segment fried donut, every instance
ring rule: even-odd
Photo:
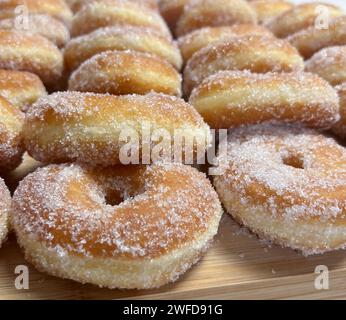
[[[203,27],[214,26],[224,26],[243,23],[256,24],[257,22],[256,14],[249,4],[243,0],[195,0],[187,4],[184,11],[177,23],[176,32],[175,32],[178,37],[182,36],[195,30]]]
[[[332,129],[332,130],[335,134],[345,140],[346,136],[346,82],[342,84],[337,86],[336,89],[339,95],[340,101],[340,121],[337,122]]]
[[[72,23],[71,35],[75,37],[78,36],[90,33],[99,28],[116,25],[127,25],[141,27],[151,28],[161,33],[169,38],[172,38],[170,32],[165,22],[158,12],[144,7],[138,8],[138,4],[125,0],[110,0],[106,1],[104,0],[101,2],[93,2],[84,6],[73,18]]]
[[[150,144],[150,140],[141,141],[145,138],[143,125],[153,131],[164,130],[172,139],[180,131],[188,138],[194,139],[192,146],[193,150],[205,150],[211,141],[210,130],[201,117],[193,107],[182,100],[175,97],[161,94],[151,93],[145,96],[137,95],[118,96],[86,93],[68,92],[59,92],[39,100],[27,112],[23,131],[27,150],[32,157],[39,161],[46,163],[58,163],[76,161],[96,165],[108,166],[123,163],[124,145],[129,143],[122,142],[124,135],[131,138],[131,143],[139,148],[139,152],[137,161],[141,161],[145,157],[154,152],[152,144],[142,149],[143,144]],[[183,148],[188,145],[183,143]],[[170,155],[165,154],[171,159]]]
[[[175,44],[171,41],[157,32],[147,28],[132,27],[126,26],[122,26],[118,27],[111,27],[99,29],[88,35],[85,35],[71,40],[67,45],[64,51],[65,68],[67,72],[74,71],[80,64],[94,55],[101,52],[111,50],[133,50],[141,52],[146,52],[154,54],[166,60],[179,70],[182,65],[182,59],[179,50]]]
[[[185,64],[191,58],[194,53],[209,45],[217,42],[226,40],[228,38],[237,36],[252,35],[272,36],[272,34],[269,30],[264,27],[256,25],[248,24],[241,24],[237,25],[221,27],[207,27],[200,29],[194,31],[178,39],[178,44],[182,54]]]
[[[170,28],[172,32],[174,32],[176,28],[177,23],[182,14],[183,14],[185,5],[189,3],[192,0],[160,0],[159,2],[159,6],[160,12],[163,17]]]
[[[10,193],[8,189],[3,180],[3,179],[0,178],[0,200],[1,198],[0,205],[0,247],[6,238],[9,230],[9,216],[11,205],[11,198]]]
[[[296,33],[288,37],[287,40],[295,47],[296,47],[302,56],[307,59],[311,57],[315,53],[326,47],[346,45],[346,15],[332,20],[327,29],[318,29],[312,26]]]
[[[27,72],[11,70],[6,70],[0,69],[0,96],[4,97],[4,98],[14,106],[21,110],[25,109],[33,103],[39,98],[47,94],[46,90],[42,82],[39,77],[31,73]]]
[[[6,99],[0,96],[0,172],[5,172],[9,170],[16,168],[20,163],[24,152],[23,137],[22,131],[24,118],[22,112],[20,111],[6,100]]]
[[[277,17],[277,18],[271,21],[266,25],[277,37],[284,38],[297,32],[307,28],[311,26],[315,27],[316,20],[319,16],[321,14],[318,9],[323,7],[328,11],[328,18],[331,19],[344,15],[343,10],[331,4],[321,3],[306,3],[294,7],[290,10]]]
[[[205,80],[202,84],[193,91],[189,101],[212,128],[232,128],[244,125],[254,124],[270,120],[278,120],[288,122],[299,122],[312,128],[329,129],[339,118],[339,101],[335,90],[324,80],[313,74],[300,72],[296,73],[278,73],[256,74],[245,71],[221,71]]]
[[[140,94],[145,94],[153,91],[170,95],[182,96],[181,83],[182,81],[181,76],[174,67],[164,60],[151,54],[132,51],[107,51],[96,55],[86,61],[72,74],[69,83],[69,90],[74,91],[102,93],[108,93],[118,95],[129,94],[133,93]]]
[[[109,288],[145,289],[159,287],[175,280],[197,262],[208,248],[217,232],[222,213],[222,209],[216,193],[205,176],[192,167],[176,164],[158,164],[146,167],[138,166],[117,167],[103,170],[89,169],[73,164],[69,165],[52,165],[38,170],[23,180],[13,196],[13,224],[19,243],[24,250],[27,259],[39,269],[53,275]]]
[[[224,173],[214,178],[214,184],[223,204],[232,217],[265,240],[270,240],[283,246],[302,251],[306,255],[323,253],[334,250],[345,248],[346,242],[345,217],[346,209],[346,149],[337,144],[335,140],[327,137],[312,130],[296,127],[272,125],[262,125],[238,129],[230,137],[227,156],[223,153],[218,159]]]
[[[70,9],[64,0],[4,0],[0,2],[0,19],[12,18],[18,16],[28,14],[46,14],[51,16],[63,22],[67,25],[71,24],[72,17],[72,13]],[[22,11],[20,6],[24,6]]]
[[[188,97],[192,90],[207,77],[222,70],[248,70],[259,73],[274,72],[283,72],[300,71],[304,69],[304,61],[295,49],[288,42],[270,37],[260,36],[244,36],[235,38],[213,45],[211,45],[195,53],[188,62],[184,71],[184,92]]]
[[[34,35],[12,30],[0,30],[0,68],[14,70],[27,71],[35,74],[39,76],[45,85],[50,86],[55,84],[62,74],[63,64],[63,56],[56,46],[45,38],[39,35]]]
[[[16,26],[16,18],[11,18],[0,20],[0,29],[11,30],[16,29],[14,30],[28,32],[34,34],[38,34],[46,38],[51,41],[59,47],[63,47],[69,40],[70,36],[69,31],[66,25],[60,21],[48,15],[42,14],[33,14],[28,16],[28,24]]]
[[[315,73],[326,80],[333,85],[337,85],[346,82],[346,46],[337,46],[335,47],[330,47],[323,49],[312,56],[305,64],[305,69],[306,71]]]
[[[263,24],[265,24],[276,18],[285,12],[288,11],[294,7],[294,5],[290,2],[286,1],[274,0],[254,0],[256,1],[251,1],[251,5],[254,9],[257,14],[258,22],[258,23]]]

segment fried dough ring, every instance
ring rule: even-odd
[[[294,5],[290,2],[286,1],[274,0],[256,0],[250,2],[251,5],[254,9],[257,14],[258,22],[260,24],[265,24],[276,18],[282,14],[288,11],[294,7]]]
[[[9,229],[9,216],[11,205],[11,198],[10,193],[8,189],[3,180],[3,179],[0,178],[0,200],[1,198],[0,205],[0,247],[5,240],[7,236]]]
[[[96,165],[108,166],[123,163],[124,152],[123,148],[127,143],[122,141],[124,134],[131,137],[130,142],[139,148],[138,158],[134,161],[140,161],[144,158],[143,153],[147,152],[146,156],[155,145],[149,146],[149,150],[142,148],[143,125],[149,126],[152,131],[164,129],[172,140],[180,130],[188,138],[193,138],[192,152],[206,148],[211,142],[210,130],[201,117],[193,107],[182,100],[172,96],[152,93],[144,96],[138,95],[117,96],[87,93],[67,92],[59,92],[39,100],[27,111],[24,127],[25,146],[30,155],[37,160],[46,163],[58,163],[76,161]],[[183,141],[182,150],[187,145]]]
[[[192,0],[160,0],[159,2],[159,6],[160,12],[163,17],[173,33],[176,29],[176,26],[178,21],[182,14],[183,14],[185,5],[186,5]]]
[[[133,50],[141,52],[146,52],[154,54],[166,60],[179,70],[182,65],[182,59],[179,50],[175,44],[159,33],[147,28],[132,27],[126,26],[122,26],[118,27],[111,27],[99,29],[89,34],[71,40],[67,45],[64,51],[65,68],[67,72],[70,72],[77,68],[80,64],[94,55],[109,50]]]
[[[338,93],[340,100],[340,121],[337,122],[334,126],[332,131],[338,136],[342,138],[342,139],[346,139],[346,82],[342,84],[337,86],[336,89]]]
[[[178,44],[182,54],[185,64],[192,57],[194,53],[211,44],[215,44],[217,42],[226,40],[228,38],[238,36],[253,35],[272,36],[272,34],[269,30],[264,27],[256,25],[250,24],[240,24],[238,25],[229,26],[221,27],[207,27],[200,29],[194,31],[178,39]]]
[[[254,74],[247,71],[221,71],[205,80],[200,86],[195,89],[190,98],[190,102],[212,128],[232,128],[244,125],[254,124],[270,120],[277,120],[287,122],[298,122],[313,128],[328,129],[339,119],[339,101],[335,90],[324,80],[313,74],[307,73],[280,73]]]
[[[242,37],[236,37],[215,45],[211,45],[195,53],[188,62],[184,71],[184,95],[189,96],[193,88],[200,84],[207,77],[222,70],[249,70],[256,73],[277,72],[283,72],[300,71],[304,69],[304,64],[303,60],[294,47],[293,47],[286,41],[263,36],[244,36]]]
[[[250,5],[246,1],[242,0],[200,0],[196,1],[192,1],[186,5],[183,13],[178,21],[175,34],[179,37],[203,27],[222,26],[245,23],[256,24],[257,22],[256,14]]]
[[[72,74],[69,83],[69,90],[73,91],[103,93],[108,93],[117,95],[132,94],[130,93],[141,94],[145,94],[153,91],[170,95],[181,97],[182,93],[181,86],[182,81],[181,76],[172,65],[160,58],[151,54],[132,51],[107,51],[96,55],[86,61]]]
[[[344,249],[346,245],[346,231],[345,227],[346,207],[346,149],[337,144],[335,140],[327,137],[312,130],[289,126],[266,125],[248,127],[237,130],[229,137],[227,159],[224,154],[218,158],[221,165],[223,174],[215,177],[214,184],[223,204],[228,212],[240,223],[245,226],[265,240],[270,240],[283,246],[302,251],[306,255],[319,254],[338,249]]]
[[[88,169],[73,164],[71,165],[52,165],[38,170],[23,180],[15,193],[13,201],[13,225],[20,244],[24,249],[26,258],[39,269],[53,275],[109,288],[145,289],[158,287],[176,280],[194,264],[208,248],[217,232],[222,213],[222,209],[217,196],[207,178],[192,167],[175,164],[159,164],[146,167],[130,166],[113,168],[101,171]]]

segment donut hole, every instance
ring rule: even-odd
[[[125,197],[120,194],[119,192],[115,191],[108,191],[105,195],[105,200],[107,205],[114,206],[120,205],[124,200],[125,202]]]
[[[298,169],[304,169],[304,162],[302,158],[295,154],[289,154],[289,155],[282,158],[284,165],[292,167]]]

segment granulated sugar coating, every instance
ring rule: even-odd
[[[11,198],[10,193],[3,180],[0,177],[0,248],[2,244],[2,242],[6,239],[9,229],[9,216],[11,204]]]

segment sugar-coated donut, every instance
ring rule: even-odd
[[[203,27],[214,26],[223,26],[244,23],[249,23],[256,24],[257,22],[256,13],[246,1],[242,0],[195,0],[189,2],[185,7],[184,11],[177,23],[176,32],[175,32],[177,36],[181,36]]]
[[[72,18],[72,13],[70,9],[64,0],[4,0],[0,2],[0,19],[12,18],[17,16],[20,21],[25,19],[20,19],[22,15],[23,17],[27,14],[46,14],[64,22],[66,25],[70,25]]]
[[[182,60],[180,52],[175,43],[174,43],[159,33],[151,29],[127,26],[120,26],[118,27],[109,27],[99,29],[89,34],[72,39],[67,45],[64,51],[65,69],[69,72],[74,70],[83,62],[98,53],[109,50],[132,50],[151,53],[156,55],[166,60],[179,70],[182,65]]]
[[[249,70],[256,73],[277,72],[283,72],[300,71],[304,69],[304,62],[297,50],[286,41],[264,36],[244,36],[235,38],[213,45],[211,45],[195,53],[188,62],[184,71],[184,93],[188,97],[192,90],[206,78],[215,73],[222,70]]]
[[[189,3],[192,0],[160,0],[159,2],[159,6],[160,12],[163,17],[168,25],[172,31],[173,32],[175,31],[177,23],[182,14],[183,14],[185,5]]]
[[[272,34],[269,30],[264,27],[256,25],[250,24],[236,24],[238,25],[219,27],[207,27],[196,30],[186,35],[179,38],[178,43],[180,49],[185,63],[191,58],[194,53],[209,45],[226,39],[231,37],[249,35],[261,35],[270,37]]]
[[[256,74],[245,71],[221,71],[207,79],[194,90],[190,98],[190,102],[212,128],[232,128],[244,125],[248,125],[271,120],[278,120],[286,122],[299,122],[310,127],[322,129],[329,129],[339,118],[339,101],[335,90],[324,80],[313,74],[300,72],[296,73],[278,73]]]
[[[145,95],[130,95],[118,96],[88,93],[66,92],[60,92],[41,99],[30,108],[27,112],[23,131],[27,150],[32,157],[39,161],[46,163],[56,163],[76,161],[97,165],[108,166],[123,163],[123,147],[129,143],[140,150],[137,161],[149,158],[154,152],[155,144],[145,139],[144,129],[149,127],[149,140],[151,132],[163,131],[169,135],[170,142],[174,142],[176,135],[180,132],[188,138],[194,139],[192,146],[192,152],[207,148],[211,141],[210,129],[195,109],[181,99],[171,96],[153,93]],[[122,142],[123,136],[130,137],[130,142]],[[182,142],[183,153],[189,145]],[[162,156],[170,158],[173,152]]]
[[[45,38],[39,35],[34,35],[12,30],[0,30],[0,68],[14,70],[27,71],[35,74],[39,76],[45,85],[50,86],[55,84],[61,77],[63,66],[63,56],[57,47],[51,42]]]
[[[99,28],[116,25],[126,25],[151,28],[170,38],[171,36],[169,29],[165,22],[158,12],[144,7],[139,8],[137,4],[127,0],[110,0],[106,1],[104,0],[100,2],[92,2],[84,6],[73,18],[72,23],[71,35],[75,37],[80,35],[87,34]]]
[[[269,22],[294,7],[293,3],[289,2],[290,1],[270,0],[255,0],[250,2],[251,5],[254,9],[257,14],[258,22],[258,23],[263,24],[265,24]]]
[[[227,157],[223,152],[219,159],[223,174],[215,177],[214,184],[224,206],[234,219],[254,232],[262,238],[287,247],[302,251],[306,255],[319,254],[338,249],[344,249],[346,245],[345,215],[346,211],[346,149],[337,144],[335,140],[311,130],[297,127],[272,125],[262,125],[238,129],[229,137]]]
[[[16,25],[16,18],[11,18],[0,20],[0,29],[23,31],[35,34],[38,34],[46,38],[51,41],[59,47],[62,47],[69,41],[70,37],[69,31],[66,25],[60,21],[46,14],[30,14],[28,18],[27,24],[22,24]]]
[[[13,224],[19,243],[24,250],[26,258],[39,269],[53,275],[109,288],[145,289],[157,287],[175,281],[195,263],[208,248],[217,232],[222,213],[222,209],[216,193],[204,175],[192,167],[176,164],[159,164],[148,166],[125,166],[102,170],[89,169],[73,164],[69,165],[52,165],[38,170],[24,179],[15,193],[13,200]]]
[[[295,47],[296,47],[302,56],[307,59],[311,57],[315,53],[326,47],[346,45],[346,15],[341,17],[336,18],[331,21],[327,29],[319,29],[314,26],[309,27],[290,36],[286,39]]]
[[[4,98],[0,95],[0,172],[5,172],[11,170],[15,168],[20,164],[24,150],[23,137],[23,133],[22,133],[24,117],[21,111],[19,110],[11,104]]]
[[[343,139],[346,139],[346,82],[342,84],[337,86],[336,89],[338,93],[340,100],[340,121],[337,122],[332,129],[332,130],[335,134]]]
[[[135,51],[107,51],[96,55],[82,64],[71,76],[69,83],[69,90],[74,91],[102,93],[108,93],[118,95],[129,94],[133,93],[140,94],[145,94],[152,91],[180,97],[182,94],[181,85],[182,81],[181,76],[173,66],[161,58],[148,53],[144,53]]]
[[[3,180],[3,179],[0,178],[0,247],[6,238],[9,230],[9,216],[11,205],[11,198],[10,193],[8,189]]]

